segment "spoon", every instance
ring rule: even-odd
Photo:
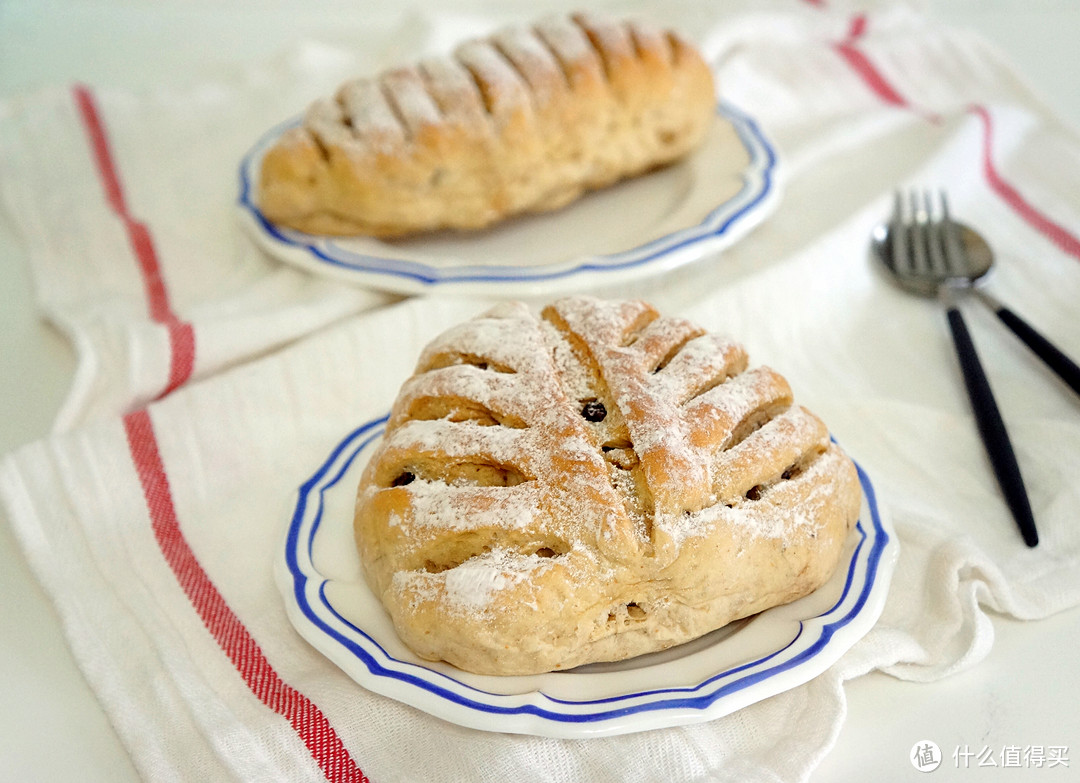
[[[1038,545],[1038,535],[1028,496],[1010,438],[962,314],[955,300],[956,291],[970,288],[991,269],[992,257],[988,244],[971,229],[951,220],[944,192],[940,196],[940,209],[934,210],[930,194],[912,194],[909,200],[910,209],[905,210],[905,200],[899,192],[895,196],[893,214],[889,222],[874,229],[871,239],[871,249],[895,282],[907,291],[940,298],[944,307],[979,432],[999,485],[1026,544],[1030,547]]]
[[[937,296],[942,286],[966,286],[1030,349],[1077,394],[1080,395],[1080,366],[1016,313],[978,285],[994,266],[994,256],[990,246],[983,236],[970,227],[948,217],[947,202],[943,200],[945,211],[943,220],[950,224],[953,237],[947,241],[958,243],[963,264],[947,270],[939,268],[932,274],[906,274],[895,263],[893,242],[895,219],[875,227],[872,233],[871,246],[873,253],[887,268],[898,283],[908,291],[925,296]]]

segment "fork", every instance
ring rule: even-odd
[[[911,193],[906,198],[898,190],[894,199],[894,210],[884,237],[877,245],[879,255],[901,286],[912,292],[927,296],[937,296],[943,305],[978,428],[998,483],[1026,544],[1030,547],[1038,545],[1038,535],[1029,500],[1012,444],[989,383],[957,302],[957,293],[970,287],[973,281],[988,271],[992,260],[988,247],[984,258],[972,258],[964,240],[975,233],[952,220],[944,191],[939,193],[937,209],[929,192]]]

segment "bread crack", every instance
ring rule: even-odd
[[[314,146],[321,161],[326,165],[330,165],[331,159],[331,152],[327,145],[318,133],[310,133],[309,136]]]
[[[541,76],[531,72],[531,67],[520,59],[522,54],[521,50],[505,37],[495,36],[492,40],[491,50],[503,60],[519,81],[527,88],[524,92],[534,106],[535,111],[536,96],[538,92],[546,87]]]
[[[650,325],[654,323],[658,318],[658,314],[654,312],[645,311],[640,314],[631,322],[626,325],[623,331],[621,345],[628,348],[636,345],[642,337]]]
[[[444,467],[441,477],[446,483],[458,486],[468,485],[477,486],[483,486],[512,487],[523,483],[528,480],[524,474],[512,466],[503,464],[475,462],[450,463]]]
[[[474,120],[480,118],[484,111],[483,98],[472,74],[459,60],[452,58],[428,58],[420,63],[418,67],[419,75],[424,87],[438,111],[452,125],[474,129]]]
[[[763,499],[770,491],[784,483],[798,478],[812,468],[813,463],[825,453],[825,447],[817,447],[808,451],[785,469],[777,476],[756,484],[746,491],[744,496],[747,501],[755,502]]]
[[[409,122],[399,103],[396,91],[390,81],[394,74],[386,74],[378,82],[378,86],[388,109],[399,127],[406,142],[411,142],[413,137],[413,131]]]
[[[648,547],[652,542],[653,509],[652,498],[624,417],[603,379],[598,360],[591,346],[577,334],[557,311],[549,308],[543,311],[541,318],[552,327],[551,334],[563,344],[553,347],[553,355],[561,359],[557,363],[564,375],[564,385],[569,385],[579,395],[578,404],[587,428],[608,467],[611,485],[619,498],[639,540]],[[643,310],[628,320],[621,330],[621,341],[632,344],[658,315],[653,311]],[[603,416],[598,415],[597,408],[603,408]]]
[[[608,84],[612,85],[617,73],[618,67],[616,62],[620,49],[628,48],[624,30],[614,25],[602,29],[584,14],[573,14],[571,19],[582,31],[596,54],[602,66],[604,75]]]
[[[730,380],[731,376],[725,372],[721,372],[692,390],[680,404],[687,407],[690,403]]]
[[[651,371],[654,375],[666,368],[670,363],[683,349],[686,345],[698,335],[692,332],[681,336],[679,340],[673,344],[669,350],[652,367]]]
[[[829,451],[828,433],[819,420],[803,408],[793,405],[785,407],[761,408],[735,428],[731,442],[717,454],[714,471],[716,476],[715,493],[725,504],[739,506],[767,500],[772,493],[812,475]]]
[[[670,68],[673,58],[672,43],[669,37],[662,31],[652,26],[635,21],[631,21],[628,25],[628,29],[635,52],[638,58],[644,60],[657,53]]]
[[[333,103],[339,113],[340,122],[345,128],[349,129],[354,137],[358,135],[358,130],[352,114],[349,112],[345,102],[345,90],[348,87],[344,87],[336,92],[333,98]]]
[[[500,123],[519,107],[528,107],[531,112],[532,101],[526,84],[512,63],[499,53],[496,47],[488,41],[471,41],[458,48],[454,54],[455,59],[463,66],[474,82],[480,94],[486,117],[493,123]]]
[[[536,39],[549,53],[558,68],[567,87],[572,90],[574,87],[574,83],[572,75],[572,62],[568,62],[563,52],[560,52],[549,38],[549,33],[539,26],[532,27],[532,32]]]
[[[790,408],[789,404],[770,404],[753,409],[734,425],[730,434],[721,447],[721,451],[728,451],[737,447],[753,434]]]
[[[360,142],[370,150],[390,150],[403,142],[408,132],[401,118],[397,115],[380,82],[369,78],[345,82],[335,95],[334,107],[339,121],[348,126],[352,137]],[[315,127],[324,127],[316,122]]]
[[[527,82],[534,91],[550,89],[550,85],[542,84],[541,80],[547,74],[558,79],[559,87],[566,90],[571,88],[569,69],[557,52],[547,40],[536,26],[529,28],[503,30],[494,37],[496,44],[507,58],[516,64]],[[535,68],[545,73],[535,73],[530,79]]]
[[[736,344],[723,338],[688,330],[676,333],[672,346],[659,361],[653,374],[657,391],[678,405],[684,407],[741,373],[746,368],[746,353]]]
[[[515,373],[516,371],[513,367],[482,355],[473,353],[453,351],[444,351],[434,355],[417,370],[417,372],[427,372],[461,364],[470,365],[479,369],[502,373]]]
[[[413,399],[407,411],[408,418],[421,421],[443,420],[454,423],[467,423],[479,426],[499,426],[515,429],[527,429],[528,423],[513,414],[498,412],[480,402],[469,398],[457,396],[426,396]]]
[[[514,541],[503,541],[498,544],[472,532],[441,539],[438,556],[428,551],[415,570],[419,570],[432,574],[438,574],[453,570],[492,553],[530,558],[535,558],[539,566],[541,561],[554,560],[564,556],[572,549],[566,541],[553,539],[540,541],[533,539]]]

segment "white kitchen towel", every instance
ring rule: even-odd
[[[720,17],[710,3],[679,3],[674,21],[694,31],[714,62],[721,94],[754,116],[781,150],[785,192],[777,212],[736,247],[658,280],[609,285],[598,294],[641,297],[744,342],[753,362],[775,366],[871,475],[903,545],[888,602],[877,626],[826,673],[808,683],[712,722],[601,739],[559,740],[462,729],[360,688],[293,632],[271,574],[291,495],[349,430],[384,413],[423,344],[445,327],[484,310],[488,302],[470,299],[412,299],[366,310],[252,361],[215,371],[142,408],[137,402],[160,391],[108,397],[123,416],[79,414],[88,423],[21,449],[0,462],[0,498],[36,572],[55,601],[76,656],[147,780],[520,780],[805,781],[832,745],[844,720],[843,681],[878,668],[905,679],[934,680],[979,662],[993,642],[988,610],[1032,621],[1080,603],[1080,445],[1080,406],[1073,395],[984,311],[966,302],[965,310],[1018,450],[1043,538],[1039,549],[1024,548],[996,489],[970,415],[939,307],[895,290],[872,268],[867,251],[870,229],[888,212],[896,185],[949,185],[955,213],[986,233],[1000,260],[990,287],[1074,357],[1080,355],[1080,142],[984,43],[963,32],[940,29],[902,6],[851,15],[817,3],[791,2]],[[220,223],[213,241],[247,256],[238,228]],[[79,246],[74,227],[58,238],[44,225],[27,242]],[[64,300],[42,285],[43,306],[60,321]],[[328,284],[297,279],[321,297],[349,297]],[[28,107],[8,107],[5,121],[25,124]],[[41,134],[56,132],[46,112]]]
[[[262,132],[295,112],[359,67],[371,67],[361,52],[341,53],[311,44],[272,66],[188,89],[140,94],[79,84],[27,96],[0,104],[0,201],[30,255],[33,281],[42,312],[73,341],[78,361],[75,383],[55,425],[60,431],[99,416],[116,416],[230,365],[247,360],[348,315],[391,301],[387,295],[329,283],[270,260],[235,229],[239,160]]]

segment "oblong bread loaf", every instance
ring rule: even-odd
[[[463,43],[453,53],[344,83],[333,96],[311,104],[300,126],[288,130],[262,158],[257,199],[263,214],[272,222],[311,233],[391,238],[439,229],[480,229],[513,215],[557,209],[587,192],[675,161],[700,144],[715,114],[713,75],[699,53],[678,35],[637,21],[612,21],[590,14],[544,19],[529,27],[503,29],[486,38]]]

